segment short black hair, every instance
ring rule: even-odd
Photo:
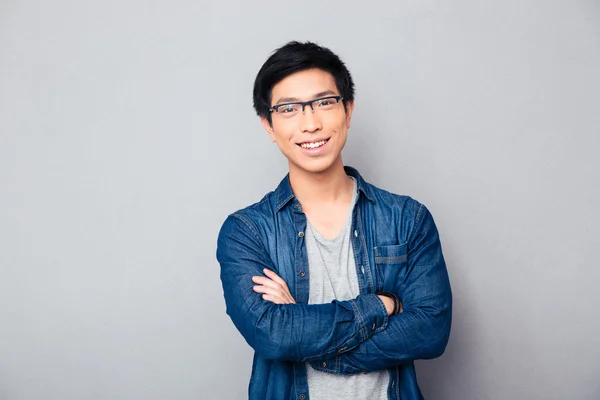
[[[354,84],[350,73],[345,65],[339,57],[329,49],[312,42],[305,42],[291,41],[273,52],[260,69],[255,79],[253,93],[253,104],[258,117],[265,117],[271,124],[271,115],[269,111],[271,107],[272,88],[279,82],[291,74],[305,70],[316,68],[330,73],[333,77],[337,88],[343,98],[344,105],[348,102],[354,102]]]

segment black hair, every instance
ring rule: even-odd
[[[279,82],[291,74],[309,69],[316,68],[330,73],[333,77],[337,88],[343,98],[344,106],[348,102],[354,102],[354,84],[350,73],[345,65],[339,57],[329,49],[310,42],[291,41],[273,52],[260,69],[255,79],[253,93],[253,105],[258,116],[265,117],[271,124],[271,115],[269,111],[271,104],[272,88]]]

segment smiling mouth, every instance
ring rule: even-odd
[[[305,149],[316,149],[323,146],[324,145],[329,141],[329,139],[325,139],[317,142],[307,143],[301,143],[297,145]]]

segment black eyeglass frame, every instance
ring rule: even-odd
[[[336,104],[343,100],[344,97],[337,95],[333,96],[328,96],[311,100],[304,102],[292,102],[279,104],[272,106],[269,110],[270,113],[274,112],[279,113],[279,108],[283,106],[289,106],[287,105],[297,104],[302,106],[302,111],[304,114],[305,107],[308,105],[314,113],[313,102],[329,99],[336,99]]]

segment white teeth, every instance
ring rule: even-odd
[[[302,143],[301,146],[303,148],[309,149],[313,149],[321,146],[325,144],[326,142],[326,140],[322,140],[322,141],[311,143]]]

